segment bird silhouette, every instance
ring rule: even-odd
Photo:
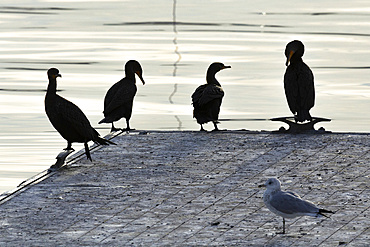
[[[290,110],[294,114],[296,122],[312,121],[312,118],[309,112],[314,105],[315,100],[314,79],[313,73],[309,67],[303,62],[302,57],[304,53],[304,46],[302,42],[297,40],[294,40],[287,44],[285,49],[286,63],[287,68],[284,77],[284,85],[285,93]]]
[[[47,71],[49,82],[45,99],[45,111],[50,121],[53,126],[67,142],[67,146],[65,150],[73,150],[72,145],[75,142],[84,143],[86,155],[89,160],[92,160],[89,149],[87,142],[91,141],[103,145],[116,144],[99,136],[99,133],[93,128],[85,115],[78,106],[64,98],[56,94],[57,86],[57,77],[61,77],[57,68],[51,68]]]
[[[145,82],[142,76],[143,72],[141,65],[136,60],[129,60],[125,65],[125,72],[126,76],[122,79],[113,85],[107,92],[104,101],[104,112],[103,110],[104,117],[99,123],[112,123],[111,131],[123,130],[127,131],[131,130],[129,123],[132,114],[133,102],[135,96],[137,91],[135,76],[136,73],[145,86]],[[114,123],[122,118],[126,118],[126,129],[115,128]]]
[[[207,71],[206,78],[207,84],[202,85],[197,88],[191,97],[194,110],[193,111],[193,117],[196,118],[197,122],[201,127],[200,131],[204,131],[203,124],[212,121],[214,125],[214,132],[219,130],[217,126],[221,103],[224,96],[224,91],[221,86],[221,85],[215,77],[215,74],[221,70],[228,68],[231,68],[231,66],[226,66],[222,63],[216,62],[210,65]]]

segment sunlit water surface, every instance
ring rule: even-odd
[[[46,70],[51,67],[58,67],[63,77],[58,80],[59,93],[79,106],[102,135],[107,135],[110,126],[96,124],[102,117],[104,95],[111,85],[123,77],[123,64],[130,59],[138,59],[144,70],[145,86],[138,82],[138,91],[135,101],[131,126],[137,129],[152,130],[199,130],[198,126],[192,117],[191,94],[197,86],[205,82],[205,72],[210,63],[219,61],[232,66],[230,70],[223,70],[217,76],[226,93],[220,113],[222,119],[244,119],[244,121],[222,121],[220,129],[277,130],[283,124],[266,120],[272,117],[291,116],[285,98],[282,80],[285,69],[284,51],[286,43],[294,39],[300,39],[306,46],[304,60],[315,73],[316,104],[311,112],[313,116],[331,118],[332,122],[319,125],[328,130],[339,132],[369,132],[370,64],[370,2],[358,0],[352,1],[294,1],[249,1],[201,1],[197,0],[177,1],[132,1],[112,1],[2,0],[0,9],[0,193],[14,188],[25,179],[46,169],[55,162],[56,155],[67,145],[50,124],[44,112],[44,98],[47,81]],[[117,123],[117,128],[126,126],[123,120]],[[75,149],[81,149],[83,144],[74,144]],[[213,127],[209,123],[206,127],[209,131]]]

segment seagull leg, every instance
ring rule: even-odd
[[[283,218],[283,231],[281,232],[276,233],[278,234],[285,234],[285,218]]]

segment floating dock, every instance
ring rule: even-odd
[[[138,131],[128,134],[118,134],[111,139],[118,145],[93,147],[92,154],[93,163],[81,151],[68,158],[66,165],[55,171],[46,171],[25,182],[16,190],[0,197],[0,246],[343,246],[367,246],[370,242],[370,187],[370,134],[342,133],[307,134],[283,134],[267,132],[237,131],[223,131],[210,133],[187,131]],[[259,187],[270,177],[277,177],[281,180],[283,189],[294,191],[319,206],[336,212],[329,218],[300,217],[286,220],[287,235],[275,234],[282,229],[282,218],[271,213],[264,205],[262,198],[264,189]]]

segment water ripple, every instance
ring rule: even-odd
[[[254,27],[258,27],[262,26],[258,24],[238,23],[217,23],[197,22],[192,22],[164,21],[150,21],[146,22],[132,22],[112,23],[107,23],[103,25],[110,26],[135,26],[133,25],[142,26],[152,25],[155,26],[164,25],[185,26],[239,26]],[[278,25],[262,25],[266,27],[281,28],[285,28],[290,26]]]
[[[49,11],[66,11],[75,10],[74,8],[70,8],[50,7],[41,8],[25,7],[19,7],[7,6],[3,6],[5,7],[0,7],[0,13],[15,14],[28,14],[47,15],[52,15],[57,14],[59,13],[51,12]]]
[[[23,62],[11,61],[6,63],[19,64],[56,64],[73,65],[90,65],[100,63],[98,62],[71,62],[53,61],[27,61]]]
[[[314,67],[310,67],[312,68],[317,69],[370,69],[370,66],[318,66]]]
[[[0,91],[9,92],[46,92],[46,89],[12,89],[0,88]],[[57,92],[61,92],[65,90],[59,90],[58,88]]]
[[[241,30],[221,29],[216,29],[218,30],[212,29],[186,29],[188,30],[183,30],[181,31],[192,32],[217,32],[246,33],[262,33],[283,34],[294,34],[315,35],[323,35],[344,36],[356,36],[369,37],[370,35],[370,34],[364,33],[353,33],[333,32],[309,32],[289,31],[275,31],[262,29],[260,30]],[[266,27],[265,24],[264,27]]]
[[[294,16],[295,15],[314,16],[323,16],[334,15],[353,16],[368,16],[370,15],[369,13],[349,12],[307,12],[253,12],[250,14],[259,15],[290,15]]]

